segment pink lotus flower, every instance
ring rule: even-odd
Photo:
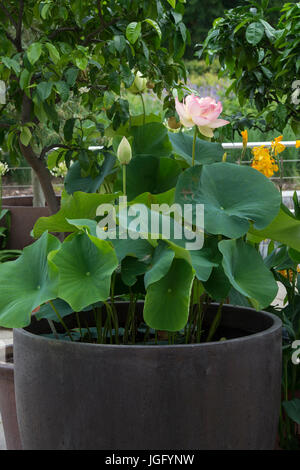
[[[213,129],[229,124],[229,121],[218,118],[222,111],[222,102],[217,102],[211,97],[200,98],[192,94],[186,97],[182,104],[176,97],[176,110],[180,118],[180,122],[186,127],[192,127],[196,125],[204,136],[209,137],[213,137]]]

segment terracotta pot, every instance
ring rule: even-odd
[[[11,227],[9,235],[8,244],[7,249],[22,249],[36,241],[29,235],[36,221],[41,217],[47,217],[51,215],[48,207],[32,207],[32,203],[33,199],[32,196],[19,196],[15,197],[4,197],[2,200],[2,208],[10,210],[11,218]]]
[[[47,449],[78,450],[98,449],[103,450],[135,450],[250,449],[274,449],[277,431],[280,402],[281,372],[281,321],[273,315],[251,309],[226,305],[223,309],[221,326],[231,334],[225,334],[228,340],[197,344],[177,345],[138,346],[89,344],[55,340],[39,334],[50,332],[47,322],[33,322],[29,328],[14,330],[14,349],[17,411],[23,449],[43,450]],[[214,318],[218,305],[210,305],[206,317],[209,324]],[[68,321],[69,327],[77,324],[72,315]]]
[[[6,444],[8,450],[21,450],[21,444],[17,419],[16,408],[14,382],[14,367],[12,361],[12,344],[1,349],[1,356],[3,352],[2,362],[0,360],[0,409],[3,425]]]

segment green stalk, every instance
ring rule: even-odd
[[[82,331],[79,317],[79,313],[77,311],[76,313],[76,317],[77,325],[79,329],[80,333],[80,337],[82,338]]]
[[[95,324],[97,332],[97,343],[99,344],[101,343],[102,331],[102,321],[101,316],[99,321],[99,311],[100,310],[100,316],[101,314],[101,309],[98,310],[94,306],[93,310],[95,322]]]
[[[217,313],[215,316],[213,321],[209,330],[208,336],[206,340],[206,342],[212,341],[211,340],[215,333],[220,323],[221,319],[222,312],[222,308],[224,303],[224,301],[222,301],[219,306]]]
[[[0,173],[0,212],[1,214],[2,206],[2,177]]]
[[[192,166],[194,166],[195,160],[196,141],[197,134],[198,130],[197,126],[194,126],[194,136],[193,141],[192,158]]]
[[[49,303],[51,307],[55,313],[63,327],[65,328],[66,332],[69,337],[72,342],[73,340],[72,336],[69,330],[64,321],[55,307],[52,301],[49,301]]]
[[[114,315],[114,312],[111,306],[106,302],[104,302],[104,303],[106,307],[107,314],[110,318],[110,326],[112,325],[112,321],[115,329],[115,340],[116,344],[119,344],[119,333],[118,335],[119,329],[118,320],[116,315]],[[111,330],[111,344],[112,342],[112,328]]]
[[[121,165],[123,166],[123,193],[125,197],[126,195],[126,166],[125,164]]]
[[[144,100],[143,95],[144,94],[140,93],[139,94],[141,98],[143,109],[143,125],[145,125],[146,119],[146,111],[145,104]]]

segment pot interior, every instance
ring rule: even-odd
[[[239,338],[253,334],[259,333],[266,330],[274,325],[274,316],[265,312],[258,312],[251,308],[228,305],[224,305],[222,309],[222,314],[220,324],[212,340],[213,341],[227,340],[232,339]],[[78,318],[82,328],[95,328],[95,319],[94,312],[79,312],[77,319],[75,313],[64,317],[64,321],[69,330],[78,328]],[[36,320],[33,316],[33,321],[29,327],[25,328],[28,332],[39,335],[48,335],[52,333],[49,323],[46,319]],[[203,333],[202,341],[205,340],[205,335],[215,317],[218,310],[219,304],[210,304],[205,311],[203,322]],[[120,328],[123,328],[125,324],[129,306],[129,302],[115,302]],[[136,309],[136,322],[137,326],[143,324],[143,310],[144,302],[138,301]],[[65,333],[65,330],[59,322],[54,322],[56,331],[60,334]],[[103,323],[106,317],[105,308],[103,308]]]

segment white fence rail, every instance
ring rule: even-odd
[[[232,150],[240,150],[244,147],[242,142],[238,142],[236,143],[222,143],[223,151]],[[251,148],[258,147],[263,145],[266,147],[271,147],[272,143],[270,140],[265,142],[248,142],[247,148]],[[270,179],[277,180],[300,180],[300,174],[299,175],[289,176],[277,176]],[[296,144],[296,141],[282,141],[281,143],[287,148],[295,148]],[[283,165],[291,163],[295,163],[300,162],[300,159],[280,159]],[[16,171],[20,170],[27,171],[31,171],[31,167],[26,167],[10,167],[10,170]],[[33,185],[15,185],[14,183],[13,188],[29,188]],[[104,147],[100,146],[90,146],[88,150],[100,150]],[[293,193],[289,194],[289,191],[284,191],[287,198],[291,198]],[[3,185],[2,188],[11,188],[13,185]],[[245,160],[242,164],[250,164],[250,161]],[[50,151],[56,150],[55,148]],[[300,168],[298,172],[300,173]]]

